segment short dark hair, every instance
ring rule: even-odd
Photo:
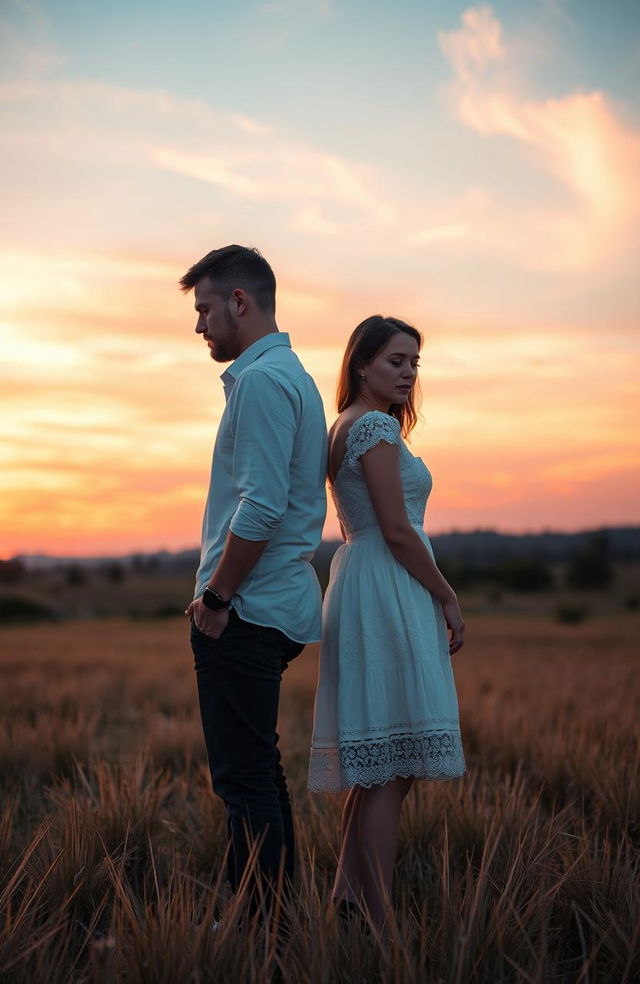
[[[394,335],[400,332],[407,334],[416,341],[419,349],[422,345],[422,337],[419,331],[411,325],[397,318],[374,315],[361,322],[355,329],[349,339],[344,355],[337,388],[337,408],[340,413],[353,403],[359,394],[361,382],[358,371],[373,359]],[[407,402],[402,404],[393,404],[388,412],[400,422],[402,435],[406,438],[417,422],[420,392],[417,376]]]
[[[210,277],[223,294],[227,296],[236,288],[242,288],[253,297],[260,309],[265,312],[275,312],[275,301],[276,281],[271,267],[258,250],[252,247],[245,247],[233,244],[211,251],[191,267],[179,281],[180,289],[187,294],[203,277]]]

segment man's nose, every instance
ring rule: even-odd
[[[195,332],[199,334],[204,334],[206,327],[206,321],[201,314],[198,318],[195,329]]]

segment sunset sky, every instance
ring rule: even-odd
[[[568,530],[640,522],[638,445],[640,176],[640,5],[630,0],[518,0],[472,5],[450,0],[187,0],[178,2],[0,0],[0,336],[2,340],[0,557],[25,552],[91,555],[197,544],[213,441],[223,405],[220,371],[194,332],[193,299],[178,292],[177,280],[204,252],[231,242],[255,245],[267,256],[278,278],[278,320],[320,387],[330,421],[336,376],[347,337],[358,322],[373,313],[392,314],[415,323],[426,337],[422,358],[423,416],[411,443],[435,474],[426,527],[431,533],[489,527],[506,531]],[[332,512],[324,534],[337,535]]]

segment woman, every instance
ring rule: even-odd
[[[463,646],[464,624],[455,593],[435,564],[431,546],[421,526],[432,481],[424,462],[411,454],[402,440],[416,424],[416,386],[421,336],[415,328],[397,319],[372,316],[357,326],[347,345],[338,386],[338,416],[329,434],[328,476],[344,539],[333,559],[323,613],[323,634],[308,787],[319,792],[349,790],[343,807],[340,854],[332,898],[344,909],[361,903],[375,926],[383,931],[388,918],[401,805],[415,778],[440,779],[463,775],[465,767],[459,731],[458,709],[450,656]]]

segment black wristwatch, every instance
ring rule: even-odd
[[[202,601],[205,606],[210,609],[216,611],[229,608],[230,606],[231,600],[225,600],[214,588],[206,587],[202,596]]]

